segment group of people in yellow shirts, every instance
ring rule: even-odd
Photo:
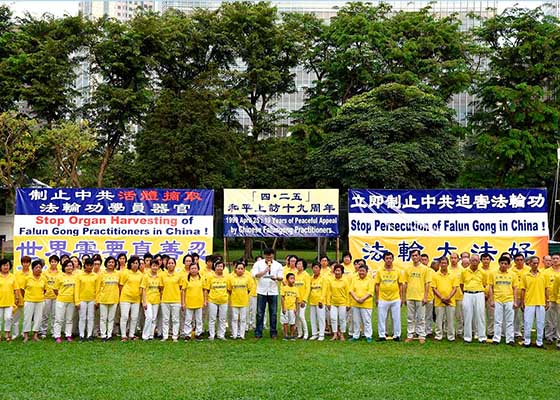
[[[516,339],[523,338],[523,345],[530,346],[532,326],[536,320],[536,347],[559,340],[560,286],[560,253],[540,258],[502,254],[494,265],[489,254],[453,254],[430,261],[428,255],[411,251],[411,264],[406,266],[397,265],[391,252],[384,253],[382,265],[372,268],[362,259],[353,260],[349,253],[344,253],[342,263],[332,262],[325,255],[312,264],[309,274],[306,261],[296,256],[287,256],[285,265],[271,272],[272,251],[250,272],[242,259],[235,262],[230,273],[220,256],[208,256],[204,262],[195,254],[185,255],[180,266],[173,257],[147,254],[143,257],[122,255],[103,259],[98,255],[82,258],[51,255],[46,266],[42,260],[21,259],[21,268],[13,272],[9,260],[0,260],[0,332],[8,342],[17,338],[22,325],[23,341],[44,339],[49,331],[56,342],[71,341],[77,336],[81,342],[91,340],[96,336],[109,341],[117,330],[122,341],[141,339],[203,340],[206,325],[209,339],[225,339],[228,324],[232,339],[244,339],[247,331],[254,328],[256,337],[261,338],[264,308],[256,305],[280,294],[280,304],[269,303],[271,337],[276,337],[276,309],[280,308],[284,340],[305,339],[323,341],[330,333],[332,341],[359,340],[373,341],[372,310],[377,307],[378,341],[401,341],[401,307],[406,307],[407,329],[405,343],[417,339],[422,344],[430,335],[436,340],[454,341],[458,335],[467,343],[474,341],[500,343],[504,336],[506,344],[514,344]]]

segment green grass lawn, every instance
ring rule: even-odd
[[[514,398],[557,399],[560,393],[558,378],[560,351],[531,348],[440,342],[429,341],[425,344],[399,342],[369,343],[289,341],[265,339],[260,340],[199,342],[131,342],[55,343],[51,340],[25,344],[20,341],[0,343],[0,357],[3,373],[1,399],[300,399],[354,399],[358,398],[493,399]]]

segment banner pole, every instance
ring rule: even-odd
[[[227,267],[228,260],[227,247],[227,238],[225,235],[223,238],[224,257],[224,262]]]

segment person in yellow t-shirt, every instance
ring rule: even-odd
[[[319,262],[314,262],[312,265],[312,274],[310,281],[310,292],[308,302],[310,313],[311,335],[310,340],[314,340],[323,341],[325,333],[326,296],[327,286],[327,281],[320,275],[321,268]]]
[[[160,285],[162,288],[161,308],[162,314],[162,341],[168,340],[170,323],[172,328],[172,341],[178,342],[180,323],[180,313],[184,306],[185,275],[175,271],[176,261],[173,257],[167,260],[167,270],[160,274]]]
[[[310,287],[311,277],[306,271],[307,263],[303,258],[297,258],[296,267],[297,272],[294,274],[295,278],[295,287],[297,288],[300,299],[299,306],[296,312],[296,330],[298,339],[307,340],[309,336],[306,315],[307,305],[310,292]]]
[[[189,273],[185,282],[185,318],[183,332],[186,340],[190,340],[193,329],[193,321],[194,323],[195,339],[200,342],[203,338],[203,321],[204,291],[204,282],[199,272],[199,263],[194,263],[189,266]]]
[[[343,277],[344,270],[341,264],[335,264],[333,268],[334,274],[334,278],[328,279],[327,284],[326,305],[330,314],[333,336],[330,340],[339,340],[344,341],[345,339],[344,335],[346,330],[346,314],[350,305],[349,292],[349,281]]]
[[[95,302],[96,296],[97,274],[93,273],[93,260],[89,258],[84,261],[84,269],[82,273],[76,277],[76,307],[79,312],[79,330],[80,342],[85,340],[92,341],[93,339]],[[87,337],[86,334],[86,327],[87,329]]]
[[[24,317],[23,334],[25,343],[29,340],[29,332],[33,332],[33,341],[38,341],[38,334],[42,317],[44,296],[47,286],[46,280],[42,275],[43,263],[39,260],[35,260],[32,264],[32,274],[26,277],[25,282],[22,288],[24,295],[24,307],[23,311]]]
[[[119,279],[120,297],[120,323],[121,341],[133,340],[137,339],[135,333],[138,320],[141,298],[141,292],[140,285],[144,276],[139,269],[139,257],[134,255],[127,260],[127,273],[121,274]],[[127,325],[129,326],[128,337],[126,331]]]
[[[233,339],[245,339],[247,315],[247,308],[249,305],[249,294],[253,288],[254,281],[251,276],[247,275],[245,269],[245,264],[241,259],[235,263],[234,275],[233,273],[230,277],[230,301],[232,309],[232,322],[231,331]]]
[[[12,321],[13,309],[18,302],[19,302],[20,290],[14,275],[10,273],[10,269],[11,265],[10,261],[6,259],[2,259],[0,262],[0,326],[1,328],[3,323],[3,330],[5,334],[6,341],[11,341],[11,333],[10,335]],[[2,331],[0,328],[0,341],[2,338]]]
[[[493,337],[494,333],[494,308],[489,305],[488,298],[488,293],[489,287],[488,284],[485,288],[485,298],[486,296],[485,308],[486,316],[487,334],[488,337]],[[489,253],[484,253],[480,256],[481,260],[481,268],[489,278],[492,272],[496,271],[496,268],[491,264],[492,258]]]
[[[65,329],[64,329],[66,340],[72,342],[73,315],[75,310],[76,294],[75,288],[76,286],[76,275],[73,274],[74,265],[71,259],[67,259],[62,265],[64,273],[56,279],[53,289],[57,297],[55,309],[55,321],[53,329],[53,336],[58,344],[61,342],[62,324],[64,323]]]
[[[214,270],[214,275],[207,277],[204,286],[204,295],[205,303],[208,307],[209,321],[209,340],[214,340],[216,336],[216,321],[218,325],[217,338],[221,340],[225,340],[227,312],[228,312],[228,293],[231,289],[231,282],[224,274],[225,265],[223,261],[219,260],[214,262],[213,268]]]
[[[286,284],[281,287],[281,307],[282,311],[281,316],[281,323],[283,328],[284,340],[295,340],[296,326],[295,327],[296,317],[296,311],[299,305],[300,298],[299,297],[298,290],[295,286],[295,275],[290,272],[285,276]]]
[[[501,256],[498,261],[499,265],[499,270],[491,272],[488,284],[488,301],[494,309],[494,327],[493,344],[500,344],[502,333],[504,331],[506,344],[510,345],[514,345],[514,330],[513,326],[514,318],[514,309],[517,308],[517,276],[510,269],[511,262],[509,257],[505,256]]]
[[[521,287],[521,302],[520,306],[524,309],[524,347],[531,347],[531,330],[536,319],[536,346],[539,348],[544,348],[543,346],[545,311],[549,305],[548,293],[549,291],[548,283],[543,272],[538,270],[540,259],[536,256],[531,256],[529,260],[530,271],[522,275],[520,289]]]
[[[360,328],[363,324],[364,335],[368,343],[372,343],[372,321],[371,317],[373,305],[373,299],[375,288],[374,280],[368,274],[368,267],[365,265],[360,265],[358,272],[358,276],[352,279],[349,288],[349,292],[352,310],[352,321],[353,325],[352,336],[352,341],[358,341],[360,337]]]
[[[425,265],[420,262],[421,256],[419,250],[414,250],[410,253],[413,264],[405,270],[403,293],[403,301],[405,301],[407,306],[407,337],[406,342],[412,342],[415,332],[421,344],[425,343],[426,331],[426,304],[428,301],[428,293],[431,280],[431,275],[429,269]]]
[[[516,275],[518,279],[517,286],[519,288],[517,292],[518,296],[517,300],[518,304],[521,304],[521,279],[523,275],[531,269],[525,264],[525,258],[522,253],[515,254],[513,259],[514,263],[513,267],[511,269]],[[523,336],[523,325],[524,317],[523,315],[524,311],[521,307],[517,307],[519,308],[514,309],[514,335],[516,339],[521,339]]]
[[[100,310],[100,335],[102,340],[105,341],[111,340],[113,331],[116,311],[119,300],[119,274],[115,271],[116,263],[116,259],[110,255],[104,260],[105,271],[101,273],[98,277],[96,289],[96,305],[98,305]]]
[[[60,258],[54,254],[49,257],[49,268],[43,272],[43,276],[47,279],[48,284],[44,302],[42,320],[40,328],[40,335],[42,339],[46,338],[49,324],[50,321],[52,331],[54,324],[54,320],[56,300],[56,295],[54,294],[53,287],[56,280],[62,273],[59,264]]]
[[[394,255],[390,252],[385,252],[383,256],[384,266],[377,271],[374,279],[376,304],[378,308],[378,341],[386,341],[386,326],[387,316],[390,312],[393,323],[393,341],[399,341],[401,334],[401,311],[400,313],[404,278],[402,271],[395,267],[394,263]]]
[[[23,317],[24,297],[23,293],[20,293],[19,300],[16,307],[13,311],[12,319],[11,336],[12,340],[16,339],[19,335],[20,330],[20,326],[23,321]],[[21,292],[25,283],[26,278],[32,274],[31,267],[32,259],[28,256],[22,256],[20,262],[21,260],[21,269],[15,270],[14,275]]]
[[[153,340],[159,308],[161,301],[161,292],[159,270],[159,264],[157,260],[151,260],[149,269],[145,266],[146,273],[143,276],[140,286],[142,294],[142,304],[145,316],[145,320],[142,335],[142,340]]]
[[[554,253],[549,257],[551,258],[549,262],[550,266],[543,271],[548,281],[549,291],[549,298],[550,304],[545,313],[545,328],[544,332],[546,344],[552,344],[560,335],[558,330],[560,309],[558,308],[556,293],[552,290],[556,277],[560,275],[560,253]],[[543,261],[544,263],[544,256]]]
[[[439,270],[439,260],[435,259],[429,264],[428,270],[430,275],[430,286],[428,292],[427,302],[425,308],[426,331],[426,335],[431,337],[433,335],[434,317],[434,293],[432,289],[431,284],[433,277]]]
[[[295,275],[297,272],[296,264],[298,259],[298,257],[294,255],[288,255],[286,258],[286,264],[283,269],[283,273],[284,279],[282,283],[284,285],[288,284],[287,283],[286,277],[288,273],[292,273]]]
[[[459,280],[457,275],[449,272],[448,268],[449,262],[445,256],[438,259],[439,265],[439,271],[432,274],[431,288],[434,295],[434,304],[436,316],[436,321],[435,340],[441,341],[443,338],[443,321],[445,317],[447,321],[447,339],[451,342],[455,340],[455,326],[454,322],[455,310],[455,295],[459,286]]]
[[[464,294],[463,303],[464,325],[464,333],[463,340],[467,343],[472,342],[473,336],[473,327],[475,327],[479,342],[485,343],[487,338],[486,333],[485,302],[485,287],[487,286],[488,278],[487,274],[479,267],[481,257],[477,254],[472,254],[470,258],[470,266],[462,271],[460,281],[461,288]]]
[[[455,301],[455,323],[456,335],[463,337],[463,328],[464,322],[462,301],[463,303],[463,293],[459,284],[459,286],[454,297]],[[463,268],[459,262],[460,260],[459,254],[453,252],[450,256],[450,264],[448,269],[450,273],[456,276],[460,283],[460,278]]]

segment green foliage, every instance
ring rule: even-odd
[[[558,96],[560,65],[560,27],[557,19],[545,16],[541,9],[529,10],[513,8],[484,22],[475,32],[484,53],[489,59],[488,69],[479,79],[476,93],[480,100],[475,114],[469,123],[474,136],[469,140],[475,145],[476,151],[469,160],[470,164],[485,165],[486,170],[466,170],[463,181],[479,180],[490,186],[510,187],[529,186],[544,186],[551,182],[556,162],[556,149],[560,135],[558,122],[560,100]]]
[[[428,188],[443,187],[454,181],[460,170],[461,159],[458,144],[459,129],[453,117],[453,111],[449,109],[441,98],[424,92],[415,87],[398,84],[387,84],[362,95],[355,96],[343,106],[337,116],[327,122],[323,145],[310,153],[311,176],[316,179],[319,186],[347,188],[354,187],[395,188]]]
[[[12,112],[5,112],[0,114],[0,182],[8,191],[9,200],[13,200],[15,195],[15,189],[22,186],[28,179],[27,173],[36,161],[37,153],[40,146],[38,137],[39,129],[37,123],[33,120],[24,117]]]

